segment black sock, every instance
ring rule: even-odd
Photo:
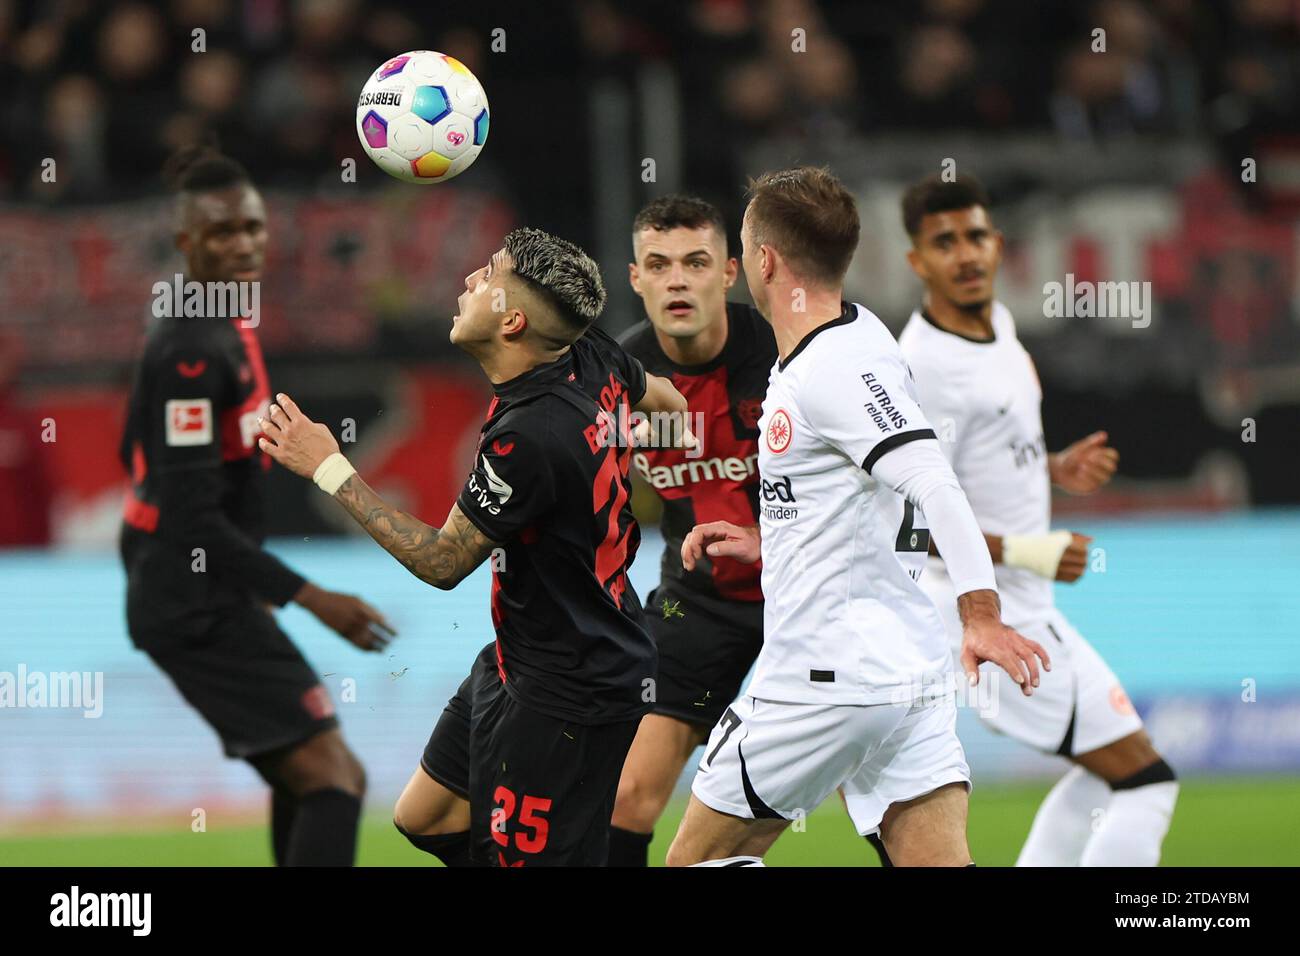
[[[654,833],[644,834],[626,830],[612,825],[609,829],[609,851],[606,865],[610,867],[632,867],[643,868],[648,867],[648,849]]]
[[[471,859],[470,849],[471,845],[469,830],[454,833],[427,835],[410,833],[395,824],[400,833],[415,847],[436,857],[447,867],[467,867],[480,865]]]
[[[353,866],[355,857],[358,824],[362,803],[359,797],[335,788],[330,788],[311,792],[299,798],[296,815],[288,843],[285,866]]]
[[[289,842],[297,810],[297,800],[287,791],[280,788],[273,788],[271,807],[271,833],[273,856],[276,866],[284,866],[287,857]]]
[[[1156,761],[1131,776],[1108,784],[1113,791],[1129,790],[1152,784],[1176,781],[1177,777],[1172,767],[1162,758],[1158,758]]]
[[[878,833],[870,833],[865,836],[866,841],[876,850],[879,856],[882,867],[892,867],[893,864],[886,850],[882,839]]]

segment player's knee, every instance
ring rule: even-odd
[[[437,808],[415,805],[404,793],[394,805],[393,820],[395,827],[409,838],[413,835],[431,835],[449,831],[446,825],[450,814]]]
[[[403,790],[393,807],[394,825],[406,835],[432,836],[469,831],[470,826],[470,812],[468,802],[440,785],[415,786],[414,781]]]
[[[291,753],[286,760],[282,770],[286,786],[298,796],[318,790],[337,789],[358,797],[364,796],[366,784],[364,767],[339,736],[314,738]]]
[[[1150,783],[1173,782],[1176,778],[1173,770],[1164,760],[1145,731],[1139,731],[1085,756],[1097,758],[1092,761],[1081,759],[1085,767],[1104,779],[1112,789],[1130,789]]]
[[[411,802],[407,796],[407,792],[403,791],[399,796],[394,804],[392,817],[394,825],[397,829],[405,834],[409,832],[418,832],[419,824],[412,812]]]
[[[709,860],[733,855],[734,846],[724,846],[704,828],[692,824],[688,816],[679,828],[670,845],[665,858],[665,865],[671,867],[687,867]]]
[[[612,821],[615,826],[635,832],[648,832],[653,829],[667,802],[667,795],[658,781],[651,780],[635,772],[625,770],[618,783]]]
[[[349,785],[341,788],[346,789],[358,796],[364,796],[368,782],[364,767],[356,756],[348,749],[347,754],[349,764],[348,781]]]
[[[675,838],[670,846],[665,858],[665,867],[685,867],[690,866],[699,861],[698,856],[688,851],[680,839]]]
[[[1138,765],[1135,769],[1140,769],[1159,760],[1160,756],[1147,732],[1143,729],[1116,743],[1117,747],[1128,756],[1130,761]]]
[[[316,774],[321,780],[322,786],[340,789],[359,797],[364,795],[366,784],[366,776],[363,765],[340,738],[332,742],[326,753],[322,754],[315,768]]]
[[[942,868],[947,867],[965,867],[971,865],[972,859],[966,839],[962,838],[943,841],[926,842],[914,840],[896,845],[894,850],[889,850],[890,866],[897,868],[926,867]]]

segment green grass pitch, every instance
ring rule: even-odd
[[[1234,778],[1184,780],[1173,825],[1164,845],[1163,865],[1255,866],[1300,864],[1300,780],[1285,778]],[[60,866],[151,865],[256,866],[271,863],[266,827],[245,825],[225,827],[209,818],[207,833],[192,833],[186,816],[174,828],[118,829],[111,832],[0,837],[0,866]],[[969,836],[973,857],[982,866],[1012,865],[1047,785],[991,785],[977,788],[972,796]],[[876,865],[875,854],[853,832],[836,797],[808,817],[801,832],[786,832],[766,859],[773,866],[837,866]],[[358,864],[372,866],[436,865],[435,861],[410,847],[394,829],[385,813],[373,808],[363,825]],[[651,864],[660,866],[685,804],[679,798],[668,809],[651,849]]]

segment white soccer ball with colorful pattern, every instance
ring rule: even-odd
[[[384,171],[401,180],[414,183],[436,183],[450,180],[468,168],[478,156],[488,135],[489,109],[486,94],[475,76],[457,59],[432,51],[411,51],[391,58],[373,73],[359,97],[356,114],[357,132],[366,154]]]

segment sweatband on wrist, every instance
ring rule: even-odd
[[[1002,540],[1002,563],[1007,566],[1025,569],[1050,580],[1055,579],[1062,556],[1072,541],[1072,532],[1060,530],[1041,535],[1016,535],[1004,536]]]
[[[335,452],[328,456],[316,469],[313,476],[314,483],[328,495],[333,496],[345,481],[357,472],[342,452]]]

